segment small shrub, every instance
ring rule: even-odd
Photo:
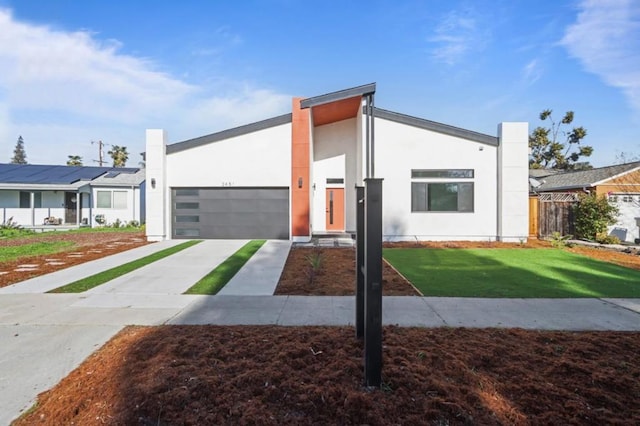
[[[582,196],[574,208],[575,218],[575,229],[578,237],[590,240],[596,240],[598,235],[607,231],[607,227],[616,223],[619,212],[617,207],[610,204],[604,195],[599,197],[594,194],[590,194]]]
[[[18,223],[13,220],[13,216],[9,218],[4,222],[0,224],[0,229],[14,229],[18,230],[23,228],[18,224]]]
[[[123,226],[123,225],[122,221],[118,218],[110,225],[113,228],[119,228]]]
[[[129,227],[137,228],[140,227],[140,223],[136,220],[132,220],[128,222],[126,226]]]
[[[556,231],[552,233],[551,238],[551,245],[556,248],[563,248],[567,246],[567,240],[572,238],[572,235],[567,235],[563,236],[560,232]]]
[[[600,243],[601,244],[620,244],[621,240],[616,236],[612,235],[608,235],[605,233],[601,233],[596,236],[596,242]]]

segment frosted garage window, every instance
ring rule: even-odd
[[[176,229],[175,231],[175,235],[177,236],[194,237],[199,237],[200,234],[198,229]]]
[[[197,189],[184,188],[182,189],[176,189],[176,196],[198,196],[199,194],[199,190]]]
[[[197,202],[176,202],[175,207],[177,209],[199,209],[199,203]]]
[[[111,208],[112,204],[111,193],[111,191],[97,191],[96,194],[96,207],[99,208]]]
[[[196,222],[199,222],[199,216],[197,215],[177,215],[175,218],[177,223],[178,222],[183,222],[181,223],[188,222],[192,223]]]
[[[127,207],[127,192],[125,191],[113,191],[113,208],[116,209],[126,209]]]

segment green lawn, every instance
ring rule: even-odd
[[[110,269],[79,280],[58,288],[52,290],[47,293],[78,293],[83,292],[147,265],[151,263],[176,253],[203,241],[201,240],[190,240],[177,245],[157,252],[136,260]]]
[[[184,294],[198,294],[213,295],[217,294],[242,267],[262,246],[267,240],[252,240],[246,244],[186,291]]]
[[[0,248],[0,262],[7,262],[17,260],[23,257],[45,255],[57,253],[65,250],[75,245],[73,242],[65,241],[43,241],[39,242],[35,241],[36,242],[14,246],[8,246]]]
[[[640,298],[640,271],[630,269],[557,249],[412,249],[390,248],[384,250],[384,257],[426,296],[534,298],[565,298],[612,297]]]

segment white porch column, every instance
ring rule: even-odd
[[[167,214],[165,210],[167,193],[166,184],[166,145],[167,133],[161,129],[146,129],[146,233],[148,241],[159,241],[167,239],[166,231],[166,226]]]
[[[515,242],[526,241],[528,234],[528,222],[529,218],[528,205],[528,123],[524,122],[518,123],[501,123],[498,127],[499,146],[498,151],[498,206],[497,233],[498,240],[508,242]]]

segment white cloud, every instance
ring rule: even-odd
[[[268,90],[254,88],[242,82],[225,82],[224,89],[221,85],[203,87],[180,80],[163,71],[152,60],[121,54],[121,43],[112,40],[101,41],[88,31],[65,32],[42,25],[35,25],[16,20],[9,10],[0,8],[0,121],[4,140],[16,140],[19,134],[23,134],[29,161],[35,163],[64,163],[68,154],[77,154],[95,158],[89,141],[100,139],[127,146],[132,154],[144,150],[144,131],[146,127],[165,127],[171,136],[194,137],[234,125],[271,117],[287,110],[289,97]],[[224,29],[233,43],[241,42],[240,38]],[[1,157],[0,162],[9,160]]]
[[[633,108],[640,114],[640,3],[636,0],[585,0],[580,3],[576,22],[567,28],[561,43],[568,51],[570,55],[576,58],[582,63],[586,70],[597,75],[607,84],[622,90]]]
[[[522,78],[525,83],[529,85],[533,84],[541,78],[543,72],[542,67],[538,59],[533,59],[523,67],[522,74]]]
[[[459,62],[470,52],[483,50],[486,44],[487,35],[478,21],[478,15],[470,10],[459,11],[453,10],[448,13],[440,23],[436,27],[434,31],[435,35],[427,40],[437,46],[432,51],[432,56],[436,61],[445,63],[449,65],[454,65]]]

